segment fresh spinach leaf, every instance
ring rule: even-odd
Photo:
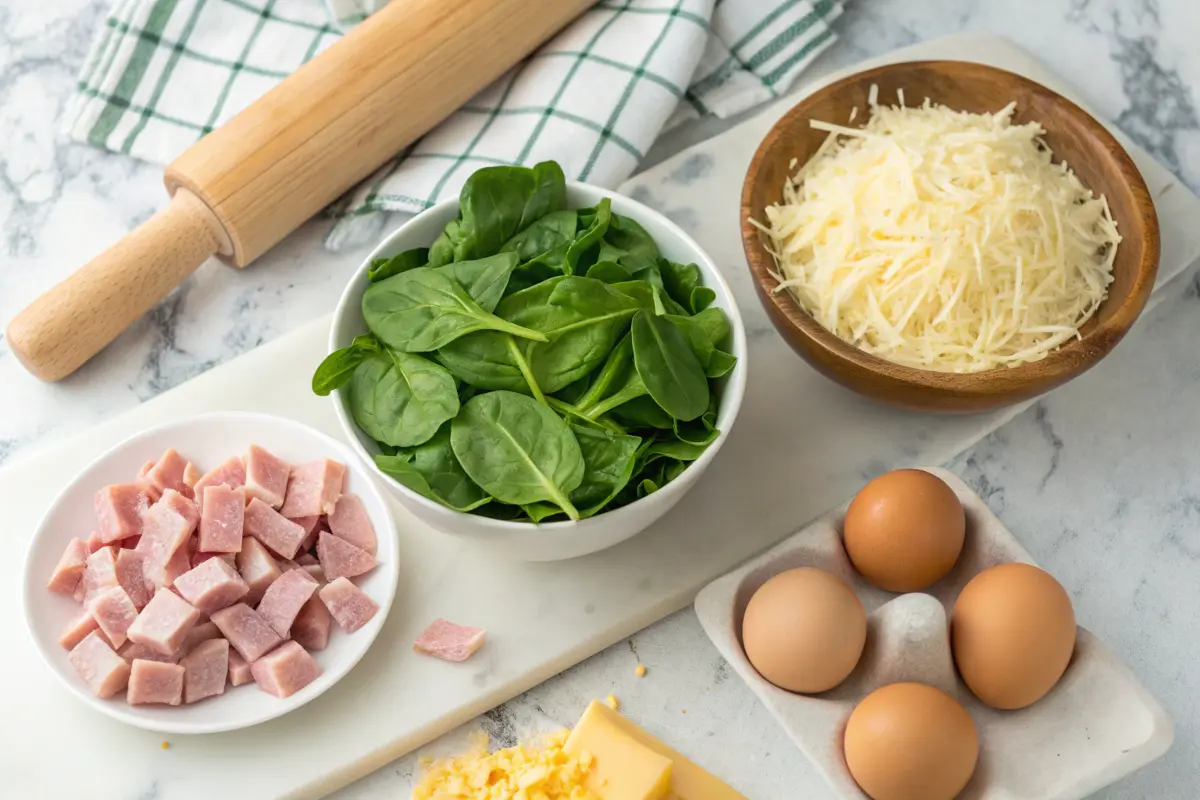
[[[527,262],[557,248],[569,246],[575,239],[578,213],[573,210],[563,210],[550,213],[538,219],[504,243],[499,252],[515,252],[521,263]]]
[[[326,396],[347,383],[361,363],[372,354],[379,351],[379,345],[373,336],[368,334],[356,337],[348,347],[330,353],[318,366],[312,378],[312,391],[319,396]]]
[[[539,524],[549,518],[559,515],[564,515],[564,512],[558,507],[549,503],[541,502],[519,506],[533,523]]]
[[[657,439],[653,442],[639,454],[643,465],[651,463],[661,458],[668,458],[683,462],[690,462],[699,458],[707,448],[709,444],[693,444],[673,437]]]
[[[413,248],[386,259],[375,259],[370,266],[368,273],[368,279],[371,284],[403,272],[420,267],[426,264],[429,259],[429,248]]]
[[[587,270],[586,277],[598,280],[607,284],[614,284],[626,282],[632,280],[632,275],[628,270],[613,261],[598,261]]]
[[[604,238],[605,243],[614,251],[620,251],[621,255],[628,254],[651,259],[657,259],[660,254],[658,247],[651,236],[639,223],[628,217],[612,214],[612,219],[606,232]]]
[[[611,202],[609,198],[603,198],[595,208],[595,212],[586,230],[581,233],[569,247],[566,253],[563,266],[564,274],[573,275],[583,264],[582,260],[585,254],[594,247],[598,248],[598,244],[608,229],[611,219]]]
[[[699,268],[694,264],[680,264],[661,258],[658,263],[659,272],[662,276],[665,287],[671,298],[683,308],[690,309],[690,301],[693,290],[701,286],[701,276]]]
[[[648,395],[642,395],[616,406],[611,412],[612,417],[622,423],[634,428],[646,427],[668,430],[674,429],[675,422],[671,416],[665,411]]]
[[[684,335],[701,364],[706,376],[710,378],[718,378],[728,373],[736,364],[735,357],[718,349],[718,344],[726,341],[730,333],[729,324],[723,311],[718,308],[709,308],[692,317],[677,315],[669,315],[665,317]]]
[[[692,314],[697,314],[709,308],[716,298],[716,292],[707,286],[698,286],[691,290],[690,301],[687,305],[690,309]]]
[[[457,510],[470,510],[489,502],[491,498],[476,484],[470,479],[453,452],[451,439],[452,421],[441,426],[433,438],[410,451],[410,464],[423,475],[434,493],[442,503]]]
[[[503,331],[521,337],[546,342],[544,335],[504,320],[481,307],[457,281],[433,268],[425,267],[411,270],[371,285],[364,294],[362,305],[363,314],[369,329],[390,348],[405,352],[423,352],[435,350],[459,337],[475,331],[488,329]]]
[[[536,382],[544,393],[553,393],[591,372],[601,363],[627,329],[638,307],[635,301],[597,280],[578,276],[561,276],[504,298],[495,312],[509,322],[543,333],[549,342],[532,344],[522,343],[524,353]]]
[[[460,193],[460,217],[448,225],[431,249],[430,262],[434,267],[453,261],[469,260],[494,255],[508,240],[538,219],[566,207],[566,192],[565,177],[556,162],[542,162],[531,168],[503,166],[488,167],[478,170],[467,179]]]
[[[583,518],[591,516],[602,510],[628,483],[633,473],[636,455],[641,443],[640,437],[614,434],[579,425],[572,424],[571,429],[580,446],[585,466],[583,481],[569,496]]]
[[[459,411],[458,393],[454,379],[446,369],[420,356],[388,349],[372,355],[357,367],[350,383],[349,408],[357,425],[374,440],[397,447],[408,447],[420,444],[431,438],[443,423],[453,418]]]
[[[626,334],[613,348],[606,357],[600,369],[585,391],[577,398],[575,404],[586,417],[589,411],[607,397],[619,390],[632,371],[632,342],[630,334]]]
[[[513,360],[507,343],[508,335],[494,331],[477,331],[458,338],[446,344],[437,351],[437,360],[449,370],[454,377],[481,390],[505,390],[527,392],[526,382],[518,366]]]
[[[533,259],[518,265],[511,276],[505,295],[510,295],[564,274],[562,266],[567,249],[567,245],[562,245],[544,253]]]
[[[485,311],[492,312],[499,302],[509,282],[510,277],[519,260],[515,253],[501,253],[494,256],[470,261],[459,261],[439,267],[437,271],[457,281]]]
[[[502,502],[523,505],[544,501],[553,503],[575,520],[580,514],[569,500],[569,494],[582,483],[585,467],[580,446],[568,425],[545,405],[526,396],[512,392],[496,391],[475,396],[465,404],[451,426],[451,441],[454,453],[469,476],[487,493]]]
[[[642,310],[635,316],[632,325],[633,356],[637,372],[650,396],[675,419],[686,421],[698,418],[708,409],[710,392],[703,368],[684,335],[670,321]]]

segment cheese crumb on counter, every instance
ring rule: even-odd
[[[1055,161],[1038,122],[1015,123],[1015,102],[994,113],[970,114],[931,103],[905,108],[902,100],[895,108],[871,103],[869,120],[862,129],[810,120],[811,127],[830,134],[814,156],[783,187],[783,202],[766,208],[766,225],[752,221],[770,235],[781,284],[827,330],[864,351],[909,367],[961,373],[1014,366],[1038,360],[1074,337],[1107,296],[1120,235],[1105,198],[1094,196],[1065,163]]]
[[[606,703],[611,709],[616,710],[619,708],[620,704],[618,699],[611,693],[606,696],[605,701]]]
[[[644,677],[647,671],[646,666],[639,664],[635,670],[635,674],[639,677]]]
[[[487,736],[482,736],[472,751],[461,756],[436,760],[428,764],[411,796],[413,800],[510,800],[517,797],[541,800],[608,800],[587,789],[586,780],[591,770],[592,756],[586,753],[572,755],[563,750],[571,731],[564,730],[545,737],[539,742],[531,745],[519,745],[489,753]]]

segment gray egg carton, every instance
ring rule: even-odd
[[[973,717],[980,735],[980,758],[975,772],[960,800],[1068,800],[1085,797],[1163,755],[1173,740],[1173,724],[1163,709],[1110,649],[1085,628],[1078,628],[1076,648],[1065,674],[1048,695],[1026,709],[999,712],[980,703],[957,676],[950,647],[948,615],[961,589],[978,572],[1003,562],[1035,562],[980,498],[956,476],[942,469],[928,468],[957,492],[967,515],[967,534],[963,551],[952,572],[924,593],[892,594],[872,586],[854,570],[841,545],[840,531],[848,503],[820,518],[773,549],[708,585],[695,600],[697,616],[711,640],[798,746],[818,768],[840,798],[866,798],[849,773],[843,756],[842,739],[847,719],[858,701],[875,689],[895,682],[912,681],[936,686],[960,701]],[[808,697],[779,689],[761,677],[745,657],[740,640],[741,620],[750,597],[765,581],[781,571],[802,566],[817,567],[841,576],[858,594],[868,614],[868,635],[861,660],[847,680],[828,692]]]

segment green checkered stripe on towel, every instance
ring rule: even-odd
[[[470,172],[487,165],[557,160],[571,178],[614,187],[632,173],[661,130],[690,116],[736,113],[780,94],[834,38],[830,24],[841,11],[838,0],[600,0],[591,10],[340,201],[331,211],[341,218],[329,240],[332,246],[369,235],[378,223],[370,219],[379,210],[417,212],[456,194]],[[158,163],[166,163],[207,132],[221,124],[341,36],[342,29],[375,11],[377,0],[279,0],[118,0],[88,56],[66,124],[75,139]]]

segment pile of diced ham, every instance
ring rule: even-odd
[[[272,696],[287,697],[317,679],[322,670],[310,653],[326,648],[333,622],[348,632],[360,629],[380,607],[351,580],[375,568],[376,534],[359,497],[343,492],[345,465],[328,459],[292,466],[256,445],[242,457],[234,457],[203,475],[174,449],[144,466],[136,481],[106,487],[95,495],[96,530],[87,538],[72,539],[46,587],[75,599],[83,608],[59,638],[74,668],[97,696],[108,698],[125,689],[128,703],[180,705],[223,694],[227,684],[237,686],[253,681]]]

